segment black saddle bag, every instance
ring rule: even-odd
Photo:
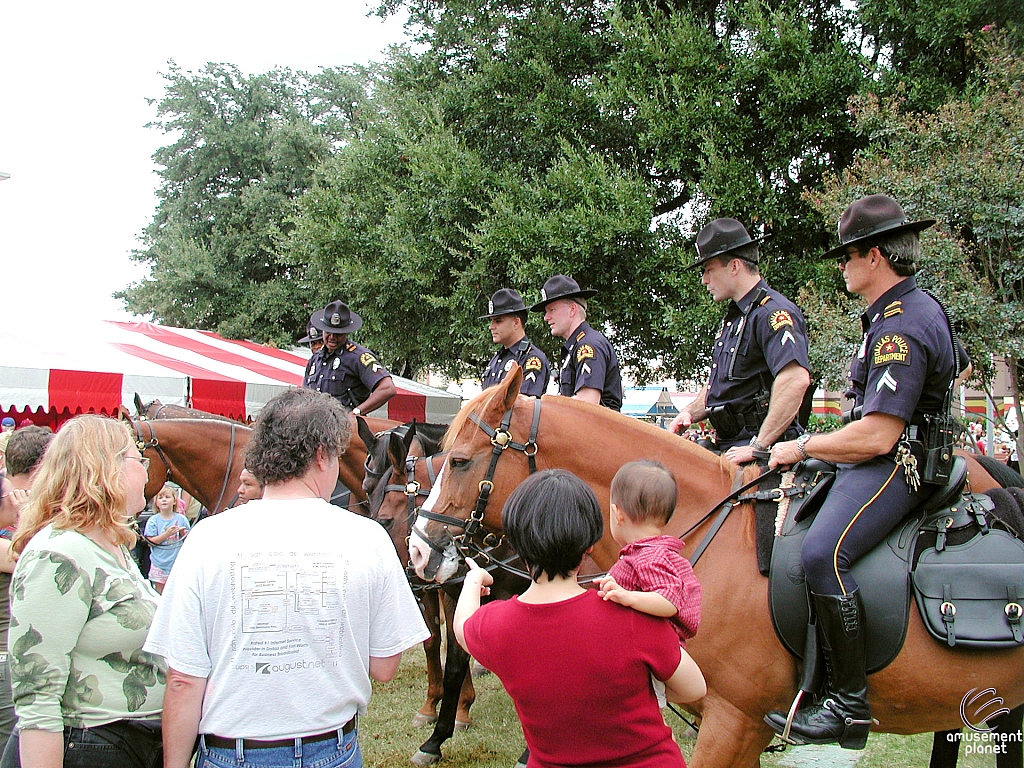
[[[919,555],[913,568],[912,579],[917,605],[926,627],[933,636],[953,647],[984,649],[1012,648],[1024,644],[1024,631],[1021,626],[1024,591],[1024,543],[997,523],[990,524],[988,514],[993,509],[991,499],[983,495],[970,495],[941,515],[925,522],[919,533]]]

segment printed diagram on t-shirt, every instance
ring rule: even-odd
[[[296,635],[287,650],[294,651],[303,645],[311,627],[315,627],[315,642],[328,658],[337,654],[343,631],[344,620],[336,562],[332,559],[313,556],[290,556],[282,552],[278,557],[253,555],[238,567],[243,634],[281,633]]]

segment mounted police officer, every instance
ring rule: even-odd
[[[808,348],[804,317],[795,304],[769,286],[759,273],[759,245],[765,238],[753,239],[738,220],[720,217],[702,229],[696,240],[697,260],[686,269],[702,268],[701,280],[716,302],[729,301],[728,309],[715,338],[711,376],[692,403],[686,406],[669,426],[673,432],[682,433],[693,423],[707,418],[716,429],[719,447],[729,460],[739,464],[753,460],[753,450],[765,451],[779,439],[793,439],[804,432],[796,419],[810,382]]]
[[[322,333],[324,347],[312,356],[307,366],[303,387],[319,390],[336,398],[356,415],[369,413],[384,405],[397,392],[390,373],[382,366],[372,351],[349,340],[348,335],[362,327],[363,320],[342,301],[334,301],[319,312],[315,312],[310,319],[311,325]]]
[[[838,465],[835,481],[802,546],[801,558],[817,616],[817,626],[829,673],[827,693],[820,704],[796,712],[789,735],[798,743],[838,743],[846,748],[863,749],[872,722],[867,698],[863,609],[858,588],[850,573],[851,565],[885,537],[910,510],[933,492],[930,456],[951,454],[950,406],[958,372],[965,378],[971,372],[967,356],[954,335],[942,305],[918,287],[915,278],[920,256],[919,232],[935,224],[934,218],[911,222],[897,202],[887,195],[872,195],[855,201],[844,212],[839,223],[840,245],[821,258],[836,258],[848,290],[866,300],[869,306],[860,319],[865,334],[849,372],[857,419],[833,433],[808,435],[774,445],[769,466],[789,465],[812,456]],[[775,711],[764,719],[777,732],[782,733],[788,713]]]
[[[489,328],[493,341],[501,345],[501,349],[490,359],[482,378],[482,387],[487,388],[500,382],[515,361],[523,369],[523,381],[519,393],[533,397],[540,397],[546,392],[549,376],[548,358],[526,337],[525,328],[528,312],[519,292],[512,289],[502,288],[493,294],[488,305],[488,313],[478,319],[490,319]]]
[[[619,363],[614,349],[605,337],[586,322],[587,300],[598,292],[592,289],[582,290],[573,278],[557,274],[546,281],[541,292],[542,300],[530,307],[531,311],[543,312],[552,334],[564,339],[558,382],[560,394],[604,406],[616,411],[621,409],[623,396]]]
[[[308,344],[312,354],[318,352],[323,346],[323,339],[321,331],[317,327],[313,325],[313,318],[318,313],[312,313],[306,329],[306,335],[298,340],[297,344]],[[307,374],[309,373],[309,369],[307,365]]]

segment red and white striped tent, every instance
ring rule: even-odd
[[[106,321],[73,325],[59,333],[34,329],[0,330],[0,410],[20,423],[23,418],[55,427],[75,414],[91,412],[115,415],[122,406],[133,413],[136,393],[146,403],[159,398],[165,404],[184,405],[241,420],[253,418],[270,398],[287,387],[300,386],[307,358],[301,354],[268,347],[251,342],[226,339],[212,332],[176,328],[143,322]],[[406,421],[449,423],[461,406],[461,397],[396,376],[397,395],[373,415]]]

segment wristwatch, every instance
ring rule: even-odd
[[[751,438],[748,444],[753,450],[761,452],[767,452],[769,448],[759,443],[756,437]]]
[[[804,433],[797,438],[795,442],[801,455],[801,459],[805,460],[809,458],[806,446],[811,436],[809,433]]]

